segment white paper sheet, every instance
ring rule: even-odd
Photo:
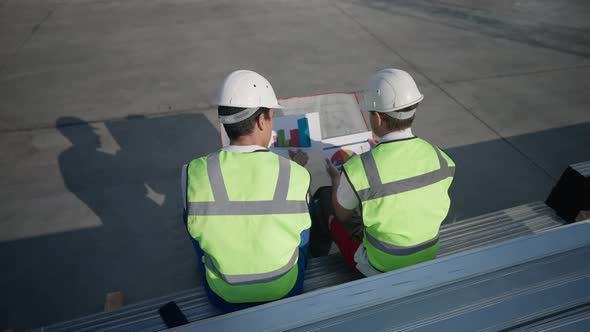
[[[321,130],[320,126],[319,113],[315,112],[301,115],[294,115],[275,117],[273,121],[273,132],[272,134],[270,150],[280,155],[288,157],[288,149],[295,150],[300,149],[308,153],[313,152],[321,152],[323,149],[323,145],[321,137]],[[298,129],[298,120],[304,117],[307,118],[309,133],[310,147],[304,147],[298,146],[280,147],[274,146],[275,139],[277,138],[279,130],[284,130],[285,137],[291,144],[293,139],[290,134],[290,131],[294,129]]]

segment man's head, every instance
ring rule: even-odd
[[[423,96],[418,89],[413,79],[407,72],[397,69],[385,69],[376,73],[369,82],[367,91],[362,96],[362,109],[370,112],[371,125],[374,132],[377,136],[382,136],[390,132],[406,129],[411,127],[418,104],[423,100]]]
[[[226,132],[231,141],[236,141],[241,137],[256,134],[260,134],[263,138],[272,134],[272,117],[273,113],[272,109],[261,107],[249,117],[239,122],[228,124],[223,124]],[[235,115],[244,112],[245,108],[222,106],[218,106],[218,113],[220,117]]]
[[[374,111],[370,111],[370,119],[371,127],[373,131],[376,135],[380,137],[390,132],[399,131],[411,128],[415,116],[413,115],[408,118],[404,119],[398,119],[391,116],[387,113],[383,113]],[[413,111],[417,109],[418,103],[398,111],[395,113],[405,113]]]
[[[253,140],[259,145],[268,146],[272,133],[272,121],[273,113],[272,109],[281,109],[273,89],[269,82],[262,76],[252,71],[244,70],[239,70],[231,73],[224,81],[220,89],[218,97],[218,113],[220,122],[222,123],[230,139],[234,142],[242,140],[246,137],[249,137],[248,142]]]

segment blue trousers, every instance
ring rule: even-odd
[[[202,260],[204,253],[198,242],[189,234],[195,250],[197,254],[199,269],[201,273],[204,287],[209,300],[211,303],[224,312],[230,312],[243,309],[264,303],[265,302],[239,303],[233,303],[227,302],[217,295],[208,285],[206,278],[205,266]],[[307,257],[309,242],[309,230],[305,230],[300,234],[301,241],[299,246],[298,269],[298,275],[295,284],[289,293],[284,298],[300,294],[303,290],[304,274],[307,263]],[[186,217],[185,219],[185,226],[186,224]]]

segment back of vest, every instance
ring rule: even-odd
[[[270,152],[237,153],[223,151],[194,160],[189,164],[187,178],[187,206],[188,210],[187,225],[190,233],[199,243],[205,254],[206,277],[209,285],[214,292],[228,302],[235,303],[271,301],[285,296],[292,289],[297,277],[298,248],[301,232],[311,226],[306,199],[310,181],[309,173],[297,164]]]
[[[438,231],[449,210],[450,202],[448,191],[451,184],[455,164],[446,154],[427,142],[419,138],[409,139],[382,143],[370,152],[354,158],[344,165],[345,172],[362,204],[362,214],[364,225],[366,226],[364,243],[371,263],[380,270],[390,270],[394,265],[375,262],[382,253],[401,256],[413,254],[424,248],[437,244]],[[416,250],[410,250],[413,246]]]

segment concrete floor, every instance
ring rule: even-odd
[[[453,206],[447,222],[545,198],[566,165],[590,159],[590,19],[590,3],[583,0],[558,1],[538,0],[480,2],[453,0],[432,2],[411,0],[224,1],[152,0],[0,0],[0,187],[0,328],[26,329],[101,311],[106,292],[121,289],[131,303],[199,284],[193,252],[182,225],[178,174],[181,164],[219,148],[214,102],[220,81],[233,69],[246,68],[258,71],[269,79],[280,97],[361,89],[371,74],[385,67],[400,67],[412,73],[426,97],[417,116],[415,132],[446,149],[457,163],[457,178],[452,190]]]

